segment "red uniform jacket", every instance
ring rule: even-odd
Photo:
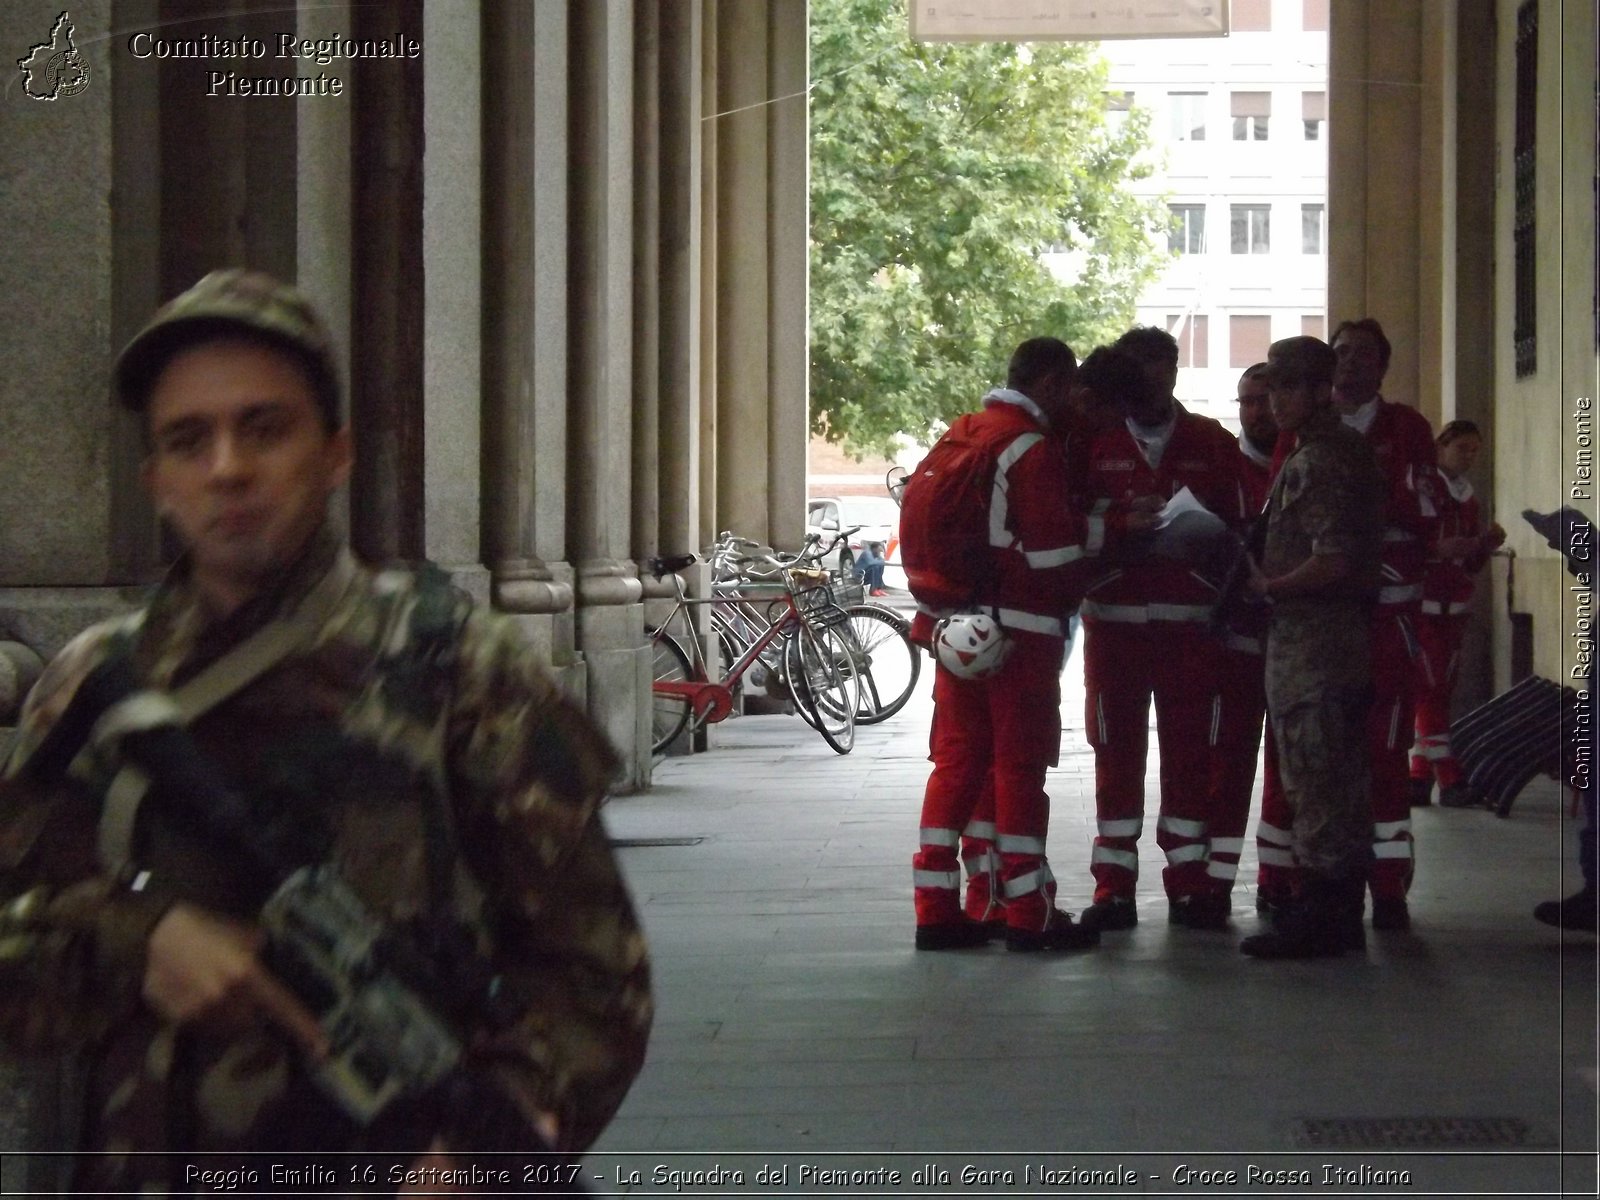
[[[1378,600],[1380,605],[1415,606],[1420,599],[1422,581],[1430,549],[1437,539],[1439,476],[1437,470],[1437,451],[1430,422],[1413,408],[1379,399],[1376,416],[1366,435],[1386,480],[1384,541],[1382,559],[1382,579]]]
[[[1151,467],[1126,426],[1098,436],[1090,450],[1088,490],[1098,505],[1123,504],[1136,497],[1155,494],[1167,499],[1187,485],[1199,501],[1235,529],[1245,525],[1250,515],[1242,473],[1243,458],[1234,436],[1213,419],[1193,414],[1178,405],[1175,425],[1156,469]],[[1188,566],[1166,559],[1152,557],[1105,570],[1090,584],[1081,610],[1085,620],[1145,622],[1151,620],[1207,621],[1217,597],[1216,586]]]
[[[1378,398],[1375,416],[1365,435],[1374,451],[1385,480],[1385,524],[1379,604],[1403,611],[1416,609],[1422,593],[1422,581],[1429,551],[1437,539],[1439,477],[1433,432],[1428,420],[1413,408]],[[1282,435],[1275,453],[1274,474],[1293,447],[1293,437]]]
[[[1240,434],[1240,478],[1243,489],[1246,513],[1252,521],[1265,506],[1275,472],[1274,466],[1268,462],[1259,462],[1245,454],[1242,448],[1244,437]]]
[[[1225,641],[1230,648],[1258,655],[1263,652],[1265,635],[1269,622],[1270,608],[1266,603],[1235,603],[1229,615]],[[1275,474],[1273,461],[1259,462],[1244,453],[1242,433],[1240,439],[1240,468],[1246,508],[1251,520],[1260,514],[1266,503]]]
[[[1071,502],[1078,490],[1069,478],[1067,439],[1052,432],[1029,408],[991,392],[982,411],[957,418],[967,434],[993,446],[998,464],[990,503],[992,588],[985,588],[986,607],[993,605],[1008,633],[1065,638],[1065,617],[1077,606],[1105,540],[1107,521],[1103,515],[1088,515]],[[939,614],[920,609],[912,628],[912,640],[926,641]]]
[[[1434,554],[1428,558],[1423,583],[1422,612],[1426,615],[1460,615],[1470,609],[1474,588],[1474,577],[1486,563],[1490,553],[1488,545],[1480,541],[1480,549],[1465,560],[1446,560]],[[1469,482],[1463,478],[1457,481],[1454,488],[1441,476],[1437,490],[1438,508],[1437,540],[1482,534],[1482,522],[1480,505]]]

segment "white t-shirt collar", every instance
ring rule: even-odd
[[[1270,468],[1273,455],[1259,450],[1242,431],[1238,437],[1238,443],[1241,451],[1247,459],[1259,466]]]
[[[1153,468],[1158,468],[1165,449],[1174,431],[1177,417],[1176,405],[1174,411],[1166,422],[1158,426],[1144,426],[1139,424],[1130,416],[1125,419],[1125,425],[1148,464]]]
[[[1355,429],[1364,435],[1369,432],[1375,419],[1381,397],[1377,395],[1351,413],[1341,414],[1341,419],[1345,425]]]

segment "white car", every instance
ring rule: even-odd
[[[814,498],[808,501],[807,532],[819,534],[825,546],[842,530],[860,526],[858,530],[830,553],[829,565],[837,565],[841,570],[849,571],[864,544],[875,541],[883,549],[887,549],[891,542],[897,542],[899,511],[898,505],[887,495]]]

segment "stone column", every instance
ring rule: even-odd
[[[1370,314],[1383,324],[1394,349],[1383,391],[1387,399],[1419,406],[1432,420],[1439,412],[1437,360],[1424,370],[1421,357],[1426,343],[1437,354],[1437,337],[1425,335],[1423,311],[1428,304],[1421,255],[1424,196],[1435,214],[1440,197],[1437,157],[1425,157],[1422,144],[1423,46],[1423,0],[1346,3],[1331,6],[1329,93],[1329,331],[1342,319]]]
[[[160,113],[159,168],[162,176],[160,230],[163,296],[176,294],[213,269],[240,266],[256,267],[280,278],[292,278],[296,263],[296,143],[300,98],[228,95],[226,85],[216,89],[210,75],[219,69],[245,76],[261,73],[259,64],[280,61],[269,59],[166,58],[142,60],[141,67],[159,66]],[[275,35],[286,27],[284,14],[252,11],[236,0],[217,9],[197,10],[181,28],[183,38],[252,36],[275,54]],[[168,27],[158,25],[149,31],[155,36],[173,36]],[[123,36],[116,41],[119,51],[127,44]]]
[[[351,376],[352,249],[351,120],[355,98],[353,74],[341,69],[340,77],[345,86],[339,96],[320,96],[298,107],[296,173],[297,225],[296,284],[318,308],[335,343],[340,377],[346,388],[346,418],[349,414],[348,387]],[[295,27],[300,39],[316,39],[348,35],[348,11],[301,0]],[[349,488],[344,488],[334,502],[335,519],[346,529],[349,523]],[[299,74],[312,77],[327,70],[312,59],[298,60]]]
[[[454,579],[484,603],[489,599],[490,577],[480,560],[481,490],[482,171],[481,84],[481,15],[477,9],[446,9],[436,5],[423,10],[424,132],[422,253],[428,300],[424,314],[423,415],[424,518],[423,551],[427,558],[448,568]]]
[[[112,39],[110,71],[113,170],[112,237],[112,317],[109,350],[114,354],[141,329],[164,299],[161,280],[161,237],[151,232],[160,229],[162,181],[159,156],[151,156],[150,147],[159,143],[161,126],[159,70],[154,60],[133,59],[125,37]],[[145,452],[141,422],[114,404],[110,405],[111,435],[109,482],[112,501],[108,546],[111,579],[128,582],[153,578],[159,573],[161,540],[158,521],[139,476]],[[160,23],[159,0],[125,0],[116,5],[116,20],[123,30],[156,29]],[[0,529],[11,523],[0,517]]]
[[[369,561],[412,560],[423,557],[424,428],[424,318],[427,281],[422,258],[423,179],[423,59],[357,59],[352,72],[357,90],[353,135],[355,262],[351,411],[356,460],[352,474],[352,546]],[[352,37],[382,38],[423,29],[421,0],[379,0],[352,9]]]
[[[1487,437],[1473,479],[1485,513],[1494,513],[1496,445],[1494,410],[1495,376],[1495,318],[1493,289],[1484,283],[1494,277],[1495,241],[1494,190],[1487,182],[1494,178],[1496,87],[1493,0],[1458,0],[1456,8],[1453,145],[1455,154],[1454,205],[1453,275],[1446,298],[1453,320],[1453,386],[1445,391],[1455,404],[1440,414],[1443,419],[1465,418],[1477,422]],[[1455,711],[1466,712],[1494,695],[1493,614],[1506,612],[1505,559],[1492,560],[1485,572],[1464,647]]]
[[[634,5],[628,0],[595,0],[572,9],[573,85],[572,89],[573,173],[570,250],[571,335],[569,529],[577,567],[578,641],[586,663],[589,710],[625,756],[623,786],[642,786],[648,781],[650,652],[643,646],[642,588],[629,554],[632,529],[633,258],[633,157]]]
[[[700,549],[710,540],[701,536],[699,477],[700,464],[701,310],[702,132],[702,0],[670,0],[660,8],[660,67],[659,370],[659,542],[665,553]]]
[[[572,573],[567,554],[568,364],[569,15],[563,4],[488,5],[484,10],[485,115],[486,146],[484,260],[493,266],[484,273],[484,550],[491,570],[495,607],[514,615],[574,696],[584,695],[584,672],[576,657]]]
[[[699,236],[699,258],[701,281],[698,346],[700,355],[698,432],[701,451],[696,485],[701,502],[698,544],[704,546],[716,539],[722,517],[718,501],[719,433],[719,340],[720,276],[718,225],[721,211],[719,173],[723,140],[719,121],[720,61],[721,0],[703,0],[701,98],[703,138],[701,168],[702,209]]]
[[[662,65],[660,39],[661,8],[655,3],[644,3],[634,9],[633,164],[634,169],[632,336],[631,548],[641,559],[664,552],[660,529],[661,317],[661,167],[662,145],[660,90]]]
[[[763,2],[722,4],[718,11],[718,89],[716,110],[718,275],[717,282],[717,520],[720,525],[762,542],[770,539],[768,503],[769,393],[769,118],[769,4]]]
[[[1454,265],[1456,170],[1454,133],[1456,0],[1423,4],[1420,15],[1418,135],[1417,184],[1417,404],[1435,427],[1442,424],[1444,412],[1454,407]]]
[[[7,248],[0,256],[0,314],[6,346],[0,380],[0,444],[4,449],[8,483],[0,491],[0,639],[17,642],[46,660],[84,626],[136,603],[116,586],[146,579],[156,564],[155,524],[136,481],[142,450],[137,422],[114,409],[109,385],[112,356],[152,312],[159,298],[159,166],[149,148],[157,141],[157,67],[127,54],[125,29],[107,0],[70,6],[71,41],[88,73],[80,89],[72,73],[50,78],[43,66],[53,55],[44,50],[27,86],[54,99],[32,99],[15,62],[36,45],[49,45],[63,6],[26,0],[0,6],[0,43],[14,48],[0,130],[7,161],[0,201]],[[156,25],[155,4],[126,5],[131,20]]]
[[[774,544],[798,548],[804,536],[809,408],[809,350],[808,295],[809,214],[808,45],[807,0],[770,0],[769,139],[770,222],[768,243],[771,265],[768,381],[769,415],[767,536]]]
[[[110,38],[111,4],[104,0],[71,10],[72,40],[89,74],[81,91],[42,101],[23,94],[24,82],[11,62],[0,141],[6,146],[6,187],[0,195],[8,246],[0,261],[0,319],[6,332],[5,370],[0,371],[0,445],[4,445],[9,477],[0,494],[0,583],[10,587],[36,585],[99,585],[113,581],[109,550],[114,510],[108,467],[118,429],[112,418],[108,387],[115,299],[111,190],[104,181],[115,178],[114,118],[115,79],[131,62]],[[0,41],[20,57],[33,45],[50,43],[61,8],[37,2],[0,6]],[[47,91],[43,69],[33,73],[29,87]]]

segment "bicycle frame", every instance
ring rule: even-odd
[[[682,697],[688,703],[694,729],[726,719],[733,711],[733,689],[745,673],[767,647],[804,621],[792,588],[786,580],[784,594],[770,598],[772,603],[783,603],[785,610],[776,620],[770,621],[734,663],[726,667],[725,674],[718,680],[710,680],[698,635],[690,621],[692,666],[697,678],[688,680],[658,680],[652,686],[653,694]],[[678,603],[662,624],[650,633],[652,640],[662,635],[676,614],[692,605],[722,603],[730,597],[690,598],[684,594],[681,579],[677,579]]]

